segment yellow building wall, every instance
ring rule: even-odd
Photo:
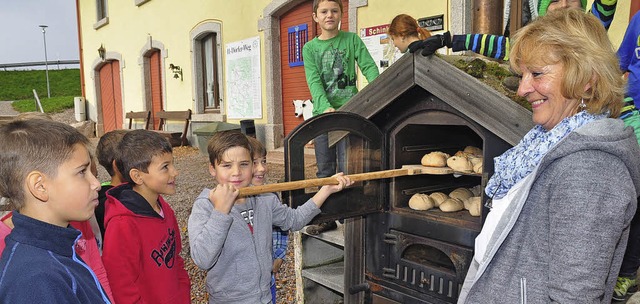
[[[99,59],[97,50],[102,44],[108,53],[115,52],[122,56],[121,65],[122,98],[124,112],[143,110],[145,102],[141,51],[150,39],[162,43],[167,51],[167,58],[162,58],[165,75],[163,91],[166,110],[177,110],[194,109],[194,91],[191,50],[190,31],[203,21],[217,21],[221,23],[222,29],[221,39],[222,61],[223,67],[225,59],[225,44],[262,35],[257,29],[257,20],[261,18],[262,11],[271,0],[231,1],[163,1],[151,0],[138,7],[134,5],[134,1],[107,1],[109,23],[97,30],[93,28],[96,21],[96,1],[80,0],[79,4],[82,34],[85,93],[87,100],[89,117],[93,120],[97,120],[96,94],[92,70],[95,63]],[[173,74],[168,68],[170,64],[179,65],[183,71],[183,81],[173,78]],[[222,88],[224,88],[224,72],[223,68]],[[261,89],[264,96],[264,81]],[[266,109],[263,105],[263,120]],[[262,63],[266,62],[262,53]],[[227,102],[223,95],[223,103]]]
[[[449,0],[430,0],[427,5],[424,0],[407,0],[399,1],[377,0],[368,0],[368,6],[358,9],[358,29],[385,24],[390,24],[393,18],[399,14],[407,14],[417,19],[424,17],[445,14],[445,20],[444,29],[449,28]]]
[[[267,124],[268,105],[281,100],[269,100],[266,91],[267,79],[265,72],[266,66],[272,64],[272,58],[266,58],[264,32],[258,30],[258,24],[266,7],[279,2],[275,0],[241,0],[237,1],[205,0],[166,1],[150,0],[138,7],[131,1],[107,0],[109,24],[95,30],[96,16],[96,0],[78,0],[79,10],[81,15],[80,24],[82,39],[82,57],[84,72],[85,95],[88,105],[87,112],[90,119],[97,121],[96,89],[93,69],[100,61],[97,50],[102,44],[108,53],[120,55],[123,108],[124,112],[141,110],[145,108],[145,98],[141,52],[150,40],[161,43],[167,52],[163,59],[164,76],[162,85],[166,110],[175,110],[194,109],[195,87],[192,68],[192,43],[189,33],[202,22],[215,21],[221,23],[222,78],[220,82],[224,107],[228,104],[225,79],[226,44],[258,36],[261,42],[261,64],[262,118],[255,120],[256,125]],[[368,0],[367,5],[356,9],[356,33],[365,28],[390,23],[394,16],[403,12],[417,18],[444,14],[444,27],[447,31],[451,26],[451,0],[430,0],[427,5],[424,0],[405,0],[399,1],[377,0]],[[620,44],[628,23],[630,0],[619,0],[617,12],[609,33],[615,47]],[[179,65],[183,70],[183,81],[174,78],[169,68],[169,64]],[[271,79],[271,85],[279,85],[279,79]],[[364,78],[360,74],[359,83],[362,88]]]

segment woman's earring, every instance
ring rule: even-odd
[[[582,110],[586,109],[587,105],[585,103],[583,98],[582,97],[580,104],[579,103],[579,108]]]

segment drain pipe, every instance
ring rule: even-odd
[[[501,35],[503,26],[502,24],[503,6],[503,0],[473,0],[473,6],[472,29],[473,33],[492,34]]]

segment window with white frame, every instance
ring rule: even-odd
[[[218,63],[217,58],[218,52],[217,33],[213,32],[203,37],[201,41],[201,60],[203,75],[201,82],[204,88],[203,103],[205,111],[214,110],[220,110],[220,96],[218,68]]]
[[[94,25],[94,29],[97,29],[107,24],[108,24],[107,0],[96,0],[96,4],[97,20],[95,24]]]
[[[223,91],[223,74],[221,40],[221,24],[217,22],[206,22],[195,27],[190,34],[192,42],[193,58],[192,66],[194,70],[195,99],[196,113],[224,114]]]

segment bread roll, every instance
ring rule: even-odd
[[[471,155],[473,156],[468,157],[469,160],[472,166],[474,166],[478,163],[482,163],[483,162],[483,158],[482,157],[478,157]]]
[[[464,188],[460,187],[462,188],[457,188],[452,191],[449,195],[450,198],[456,198],[463,202],[469,198],[473,196],[473,192],[466,188]]]
[[[443,152],[437,151],[426,154],[426,155],[423,156],[421,160],[421,164],[424,166],[437,167],[443,167],[447,166],[447,160],[449,157],[449,155]]]
[[[472,146],[466,146],[463,151],[476,156],[481,157],[483,156],[483,152],[480,148]]]
[[[480,216],[481,214],[481,208],[482,204],[481,201],[481,197],[477,196],[478,197],[472,197],[468,199],[464,202],[464,208],[468,210],[471,216]]]
[[[412,196],[409,201],[409,207],[414,210],[428,210],[434,207],[434,205],[433,201],[429,196],[425,194],[417,193]]]
[[[447,166],[456,171],[465,172],[471,172],[473,168],[467,157],[454,156],[449,158],[448,158],[446,162]]]
[[[470,158],[468,157],[473,157],[473,154],[466,152],[462,151],[458,151],[453,155],[456,156],[461,157],[465,157]]]
[[[464,209],[464,205],[462,201],[458,199],[454,198],[450,198],[441,203],[439,207],[441,211],[446,212],[454,212],[459,211]]]
[[[483,194],[483,189],[482,185],[477,185],[469,189],[473,194],[473,196],[481,196],[482,192]]]
[[[440,192],[435,192],[430,194],[430,198],[432,199],[434,203],[434,207],[439,207],[442,202],[443,202],[450,197],[444,193]]]
[[[473,166],[473,172],[476,173],[481,174],[482,172],[483,166],[483,162],[481,161],[477,163]]]

